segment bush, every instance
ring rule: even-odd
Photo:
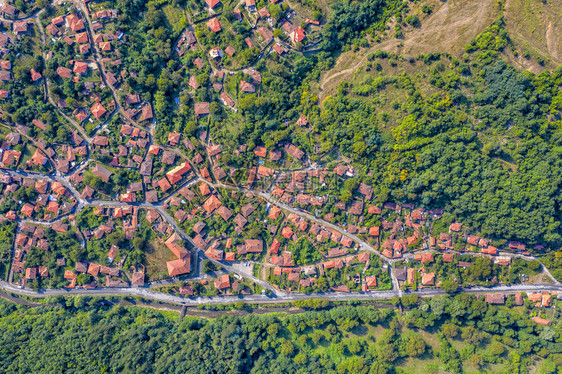
[[[415,27],[420,27],[421,25],[419,18],[415,15],[410,15],[406,17],[406,22],[412,26]]]

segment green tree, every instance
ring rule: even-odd
[[[407,355],[411,357],[417,357],[422,355],[425,353],[427,345],[423,338],[417,334],[413,334],[409,336],[406,342],[405,347]]]
[[[449,293],[455,293],[458,289],[458,283],[454,280],[450,278],[447,278],[441,282],[441,289],[446,292]]]

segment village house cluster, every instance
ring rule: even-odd
[[[234,146],[214,129],[216,117],[237,113],[262,96],[272,76],[257,63],[265,56],[279,64],[290,64],[300,52],[316,49],[322,24],[302,7],[295,9],[282,0],[271,0],[265,4],[247,0],[232,5],[210,0],[188,7],[190,26],[177,31],[167,68],[170,77],[152,82],[153,86],[179,85],[167,107],[153,94],[139,92],[140,81],[152,81],[129,62],[130,33],[119,29],[120,12],[104,3],[54,4],[50,16],[26,19],[9,1],[1,6],[6,32],[0,32],[0,100],[9,108],[23,83],[42,103],[41,111],[26,111],[24,115],[1,109],[0,116],[6,124],[0,131],[0,165],[6,172],[0,176],[0,218],[14,226],[14,243],[8,280],[23,287],[152,287],[185,296],[241,295],[260,292],[260,281],[280,292],[366,292],[399,288],[440,287],[452,278],[461,286],[506,284],[529,277],[511,270],[526,266],[512,254],[529,255],[524,243],[483,237],[440,209],[428,209],[381,200],[371,173],[358,172],[342,155],[324,157],[325,150],[296,137],[279,140],[258,139]],[[290,131],[306,133],[314,128],[315,113],[296,113],[282,124]],[[536,308],[549,307],[549,293],[526,295]],[[21,54],[39,53],[39,63],[29,62],[20,78]],[[170,111],[179,121],[162,126],[162,111]],[[476,279],[472,273],[480,265],[490,269],[489,275]],[[502,303],[509,299],[506,295],[487,295],[486,302]],[[42,46],[35,51],[21,51],[22,45]],[[191,279],[216,270],[212,278]],[[228,269],[247,269],[226,273],[221,264]],[[521,305],[522,295],[517,295],[514,303]]]

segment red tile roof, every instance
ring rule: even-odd
[[[175,276],[189,273],[190,271],[190,256],[186,256],[186,257],[175,260],[169,261],[167,263],[167,269],[170,276]]]
[[[205,0],[206,3],[211,9],[217,6],[220,2],[220,0]]]
[[[30,70],[32,81],[34,82],[42,78],[42,77],[41,73],[38,72],[33,69]]]
[[[98,119],[106,113],[108,111],[100,104],[102,103],[95,103],[90,109],[93,115]]]
[[[215,16],[214,18],[210,19],[206,24],[209,29],[214,32],[220,32],[221,30],[221,25],[219,21]]]

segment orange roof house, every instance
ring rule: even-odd
[[[188,255],[190,253],[186,250],[180,245],[182,242],[182,238],[175,232],[165,241],[165,245],[179,258],[182,258]]]
[[[276,206],[272,206],[268,215],[268,219],[269,218],[273,220],[277,220],[280,214],[281,214],[281,210]]]
[[[161,189],[164,193],[165,192],[171,188],[171,185],[165,176],[158,181],[158,185]]]
[[[34,268],[27,268],[26,271],[26,278],[29,279],[36,279],[37,275],[37,268],[33,267]]]
[[[279,44],[278,43],[274,43],[272,47],[275,52],[280,55],[281,55],[286,52],[285,48]]]
[[[505,256],[500,256],[495,258],[494,259],[494,263],[498,265],[505,266],[509,265],[511,262],[511,257]]]
[[[273,169],[266,167],[262,165],[259,165],[257,171],[258,175],[266,177],[268,177],[272,176],[275,172]]]
[[[13,22],[12,25],[13,31],[16,35],[23,34],[24,34],[28,32],[28,25],[27,21],[20,21],[16,22]]]
[[[219,249],[211,247],[205,251],[205,254],[210,258],[219,261],[223,260],[224,252],[222,249]]]
[[[255,156],[265,158],[267,155],[267,151],[266,147],[262,146],[256,146],[253,151]]]
[[[273,239],[272,245],[270,247],[270,252],[276,254],[278,253],[281,243],[276,239]]]
[[[433,286],[435,282],[435,273],[427,273],[422,275],[422,285],[425,286]]]
[[[357,260],[360,262],[367,262],[369,260],[370,256],[371,255],[367,252],[362,252],[357,256]]]
[[[100,271],[100,268],[101,266],[97,264],[90,263],[90,265],[88,268],[88,274],[92,275],[95,277],[97,277]]]
[[[498,254],[498,252],[497,248],[492,246],[488,246],[487,248],[482,248],[481,252],[485,254],[496,255]]]
[[[450,253],[444,253],[443,256],[443,261],[446,262],[452,262],[454,259],[454,254]]]
[[[103,51],[111,51],[111,46],[110,42],[100,42],[99,44],[99,48]]]
[[[283,228],[281,234],[284,238],[289,239],[291,239],[294,234],[293,230],[288,226],[287,226]]]
[[[81,54],[87,54],[89,52],[90,48],[90,44],[89,43],[87,44],[83,44],[79,46],[79,50]]]
[[[485,296],[485,300],[487,303],[494,304],[504,304],[505,302],[505,295],[500,293],[497,293],[493,294],[488,294]]]
[[[66,189],[61,182],[55,180],[51,186],[52,191],[59,196],[63,196],[66,192]]]
[[[210,19],[206,24],[207,26],[211,31],[216,33],[221,31],[221,25],[219,21],[215,16],[214,18]]]
[[[259,239],[246,239],[245,242],[245,246],[246,252],[251,253],[261,253],[263,250],[263,241]]]
[[[81,32],[83,33],[78,33],[75,35],[76,43],[80,44],[87,43],[89,42],[88,33],[86,32]]]
[[[449,228],[451,232],[452,231],[457,232],[461,231],[462,227],[462,224],[460,223],[452,223]]]
[[[33,69],[30,70],[32,81],[35,82],[40,79],[42,78],[42,77],[41,73],[38,72]]]
[[[417,254],[414,257],[416,261],[420,261],[422,264],[426,262],[434,262],[433,255],[433,253],[429,252],[425,252],[427,253]]]
[[[21,156],[21,152],[19,151],[11,150],[7,150],[3,152],[2,163],[6,166],[8,166],[17,165]]]
[[[100,104],[102,103],[95,103],[90,109],[93,115],[98,119],[106,113],[108,111]]]
[[[206,200],[202,206],[208,213],[211,213],[222,205],[220,201],[216,196],[212,195]]]
[[[254,93],[255,91],[255,87],[254,85],[243,80],[241,80],[240,83],[240,89],[242,92],[249,93]]]
[[[77,74],[85,74],[87,73],[88,65],[87,63],[78,61],[75,61],[73,69],[73,72]]]
[[[33,121],[32,119],[32,124],[44,131],[48,130],[47,129],[47,127],[42,121],[35,119]]]
[[[210,107],[209,102],[200,102],[194,104],[194,111],[196,115],[196,116],[200,116],[209,114],[210,112]]]
[[[170,276],[175,276],[189,273],[190,271],[190,256],[186,256],[186,257],[175,260],[169,261],[167,263],[167,269]]]
[[[552,297],[550,293],[543,293],[542,295],[541,306],[545,307],[549,307],[552,299]]]
[[[411,285],[413,285],[415,281],[415,269],[413,268],[408,268],[407,271],[407,280],[406,282]]]
[[[547,326],[550,326],[552,322],[549,320],[545,319],[535,316],[536,317],[532,317],[532,318],[535,323]]]
[[[48,185],[49,182],[46,180],[37,180],[35,183],[35,190],[39,193],[43,194],[46,193]]]
[[[71,270],[65,270],[64,274],[64,278],[67,279],[76,279],[77,275]]]
[[[220,2],[220,0],[205,0],[206,3],[208,7],[212,9],[216,7]]]
[[[96,135],[92,140],[92,144],[102,147],[109,145],[109,138],[105,136],[100,135]]]
[[[229,275],[227,274],[225,274],[220,276],[214,281],[214,285],[217,290],[222,290],[230,287],[231,286],[230,283]]]
[[[199,185],[199,189],[202,195],[202,196],[206,196],[210,194],[211,192],[210,188],[206,183],[202,183]]]
[[[183,175],[191,170],[191,168],[190,164],[186,161],[185,162],[177,166],[168,172],[165,174],[173,185],[181,180]]]
[[[156,156],[158,155],[161,149],[159,146],[153,144],[151,145],[150,146],[148,152],[149,153]]]
[[[370,276],[365,278],[366,283],[369,288],[373,288],[377,287],[377,281],[375,276]]]
[[[28,203],[26,203],[22,206],[21,211],[21,213],[29,217],[31,217],[33,214],[35,207],[32,205]]]
[[[354,243],[354,241],[349,238],[345,236],[343,236],[341,240],[341,243],[344,247],[349,248],[353,247]]]
[[[235,105],[234,101],[228,95],[225,91],[223,91],[220,96],[221,99],[225,105],[232,107],[236,106]]]
[[[36,165],[43,165],[47,162],[47,158],[43,152],[38,148],[37,148],[34,153],[30,160],[26,163],[31,166]]]
[[[305,33],[303,28],[299,26],[299,27],[292,31],[289,35],[289,37],[294,46],[295,45],[305,39]]]
[[[16,14],[16,12],[19,12],[19,10],[14,6],[6,2],[4,2],[1,7],[0,10],[0,12],[5,13],[3,14],[12,16]]]
[[[181,138],[181,133],[177,132],[170,132],[168,135],[168,141],[170,145],[174,146],[178,144],[180,142]]]
[[[56,214],[58,213],[59,205],[56,201],[50,201],[46,209],[49,213],[50,212],[54,214]]]
[[[305,115],[303,114],[301,114],[296,123],[297,125],[302,126],[306,126],[308,123],[308,121]]]
[[[67,18],[67,22],[72,30],[73,32],[77,32],[81,31],[85,28],[83,20],[78,18],[76,15],[71,15],[75,17],[70,19],[72,20],[69,21],[70,15],[65,18]]]

